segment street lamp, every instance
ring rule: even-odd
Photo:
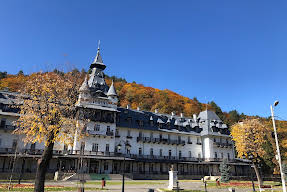
[[[270,105],[272,119],[274,131],[276,145],[277,153],[277,158],[276,158],[278,161],[281,175],[282,185],[283,192],[286,192],[285,177],[282,169],[281,158],[279,146],[277,133],[276,128],[274,117],[274,107],[278,105],[279,103],[278,99],[277,101],[275,101],[273,105]]]
[[[125,154],[123,154],[124,156],[123,170],[122,179],[122,192],[124,192],[124,188],[125,178],[124,180],[125,174]],[[128,152],[130,150],[130,146],[127,142],[125,146],[125,147],[127,150]],[[121,149],[122,145],[120,143],[117,145],[118,153]]]
[[[253,192],[257,191],[255,189],[255,188],[253,176],[253,173],[251,167],[254,166],[255,166],[253,162],[252,161],[253,157],[254,158],[252,154],[248,155],[248,156],[250,168],[250,172],[252,184]],[[252,163],[254,165],[251,165],[251,161]]]

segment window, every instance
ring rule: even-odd
[[[0,127],[5,127],[6,123],[6,119],[4,118],[0,120],[2,121],[1,122]]]
[[[199,152],[198,154],[198,158],[201,158],[201,154]]]
[[[153,133],[151,131],[150,136],[150,138],[153,138]]]
[[[162,140],[162,134],[159,135],[160,140]]]
[[[178,140],[180,143],[181,139],[181,136],[178,136]]]
[[[110,132],[110,126],[107,126],[107,132]]]
[[[192,156],[192,154],[190,150],[189,152],[189,158],[193,157]]]
[[[168,135],[168,140],[170,140],[170,135]]]
[[[142,138],[143,136],[142,137],[142,132],[139,132],[139,137]]]
[[[180,150],[179,152],[179,158],[183,157],[182,156],[182,152]]]
[[[139,126],[142,127],[144,126],[144,124],[142,120],[139,121]]]
[[[126,150],[126,154],[130,154],[130,149],[128,147]]]
[[[215,139],[214,137],[213,142],[216,142],[216,138]]]
[[[169,157],[173,156],[172,155],[172,151],[170,149],[169,151]]]
[[[2,143],[2,139],[0,137],[0,147]]]
[[[127,136],[130,137],[131,135],[130,130],[127,131]]]
[[[12,145],[12,149],[15,150],[16,150],[17,146],[17,141],[18,140],[14,139]]]
[[[222,143],[222,138],[220,138],[220,143]]]
[[[105,171],[108,170],[108,163],[106,161],[104,164],[104,169]]]
[[[94,130],[96,131],[100,131],[100,124],[95,124]]]
[[[85,149],[85,142],[81,142],[81,146],[80,149],[82,153]]]
[[[92,151],[97,152],[98,150],[98,144],[97,143],[93,143],[92,150]]]
[[[221,158],[224,158],[224,154],[222,152],[221,154]]]
[[[162,149],[160,149],[160,157],[162,157]]]
[[[31,143],[30,150],[35,150],[36,144],[37,143],[33,143],[32,145]],[[64,145],[64,149],[65,151],[65,146],[67,145]]]
[[[117,128],[116,131],[115,135],[118,136],[119,136],[119,130]]]
[[[109,144],[106,144],[106,152],[109,152]]]
[[[188,143],[190,143],[191,139],[190,141],[190,136],[188,136]]]
[[[230,160],[230,154],[228,153],[227,152],[228,160]]]
[[[217,152],[215,152],[214,157],[217,158]]]
[[[139,148],[139,155],[142,155],[142,148]]]
[[[153,148],[150,148],[150,156],[153,156]]]
[[[199,136],[198,138],[197,136],[197,144],[199,144],[200,146],[201,142]]]

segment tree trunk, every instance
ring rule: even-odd
[[[34,192],[44,192],[45,177],[46,175],[47,169],[49,165],[49,163],[52,158],[53,152],[54,142],[49,142],[49,144],[47,147],[46,145],[43,153],[41,159],[38,160],[37,170],[36,174],[35,183]]]
[[[258,183],[260,186],[263,185],[263,181],[260,175],[259,170],[254,162],[253,165],[257,178]]]

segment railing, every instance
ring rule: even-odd
[[[0,129],[9,130],[14,130],[18,127],[11,125],[0,125]]]
[[[137,137],[137,142],[141,142],[139,141],[146,143],[156,143],[160,144],[160,143],[164,144],[179,145],[185,145],[186,142],[183,140],[174,140],[161,138],[157,138],[143,137]]]
[[[106,134],[108,136],[113,136],[114,135],[113,131],[107,131]]]
[[[123,157],[135,159],[148,160],[167,160],[186,161],[221,161],[224,159],[222,158],[203,158],[189,157],[169,156],[149,155],[128,154],[116,153],[118,152],[98,151],[93,151],[73,150],[53,150],[53,155],[65,156],[69,155],[70,156],[79,156],[77,155],[86,156],[93,156],[114,157]],[[16,151],[17,156],[18,155],[42,155],[42,154],[44,150],[40,149],[21,149]],[[0,148],[0,154],[15,154],[15,148]],[[231,162],[235,160],[234,159],[230,159],[227,161]]]
[[[86,132],[91,135],[107,136],[113,136],[114,134],[114,132],[112,131],[106,131],[104,134],[98,131],[92,130],[87,130]]]
[[[231,147],[234,145],[231,143],[225,143],[219,142],[215,142],[212,144],[218,147],[224,148],[225,147],[226,148]]]

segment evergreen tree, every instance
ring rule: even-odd
[[[7,72],[6,71],[4,72],[0,72],[0,80],[7,77]]]
[[[229,170],[230,172],[230,166],[227,165],[227,161],[225,158],[222,163],[221,163],[219,168],[221,175],[221,182],[226,183],[230,181],[230,175]]]
[[[24,75],[24,74],[23,70],[21,70],[17,73],[18,77],[20,75]]]

